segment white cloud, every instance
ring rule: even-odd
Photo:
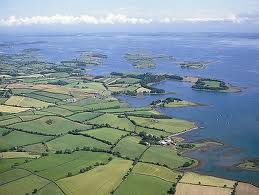
[[[45,25],[54,24],[64,24],[62,25],[71,24],[112,24],[142,24],[159,23],[163,24],[184,23],[195,23],[214,22],[212,23],[222,22],[241,23],[245,22],[258,23],[259,19],[259,15],[237,15],[231,14],[225,17],[203,17],[181,18],[174,18],[166,17],[161,19],[157,18],[155,19],[151,18],[131,17],[126,16],[128,15],[118,14],[112,14],[112,13],[105,16],[98,16],[100,17],[89,15],[79,15],[81,16],[63,15],[43,16],[21,17],[11,16],[5,19],[0,19],[0,26],[9,26],[30,25],[34,25],[41,24]]]
[[[103,17],[98,17],[87,15],[74,16],[64,15],[57,15],[59,14],[52,16],[40,16],[24,17],[20,17],[10,16],[9,18],[0,20],[0,25],[3,26],[8,26],[25,25],[46,24],[148,24],[152,22],[152,19],[129,17],[125,15],[119,14],[108,14],[107,16]]]

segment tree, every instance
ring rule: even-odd
[[[34,194],[37,193],[37,189],[35,188],[32,193]]]
[[[70,173],[69,171],[67,174],[67,177],[71,177],[72,175],[71,171]]]

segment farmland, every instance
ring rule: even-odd
[[[161,194],[166,195],[169,188],[170,188],[171,184],[170,182],[167,182],[158,178],[144,175],[132,174],[127,178],[127,180],[126,181],[122,183],[115,193],[116,194],[128,194],[126,195],[134,194],[138,195],[147,194],[154,195]]]
[[[58,183],[64,190],[67,194],[76,194],[74,193],[83,194],[109,194],[121,183],[122,179],[122,178],[127,172],[131,166],[131,161],[116,159],[115,159],[106,165],[97,167],[97,168],[85,173],[75,176],[63,179],[59,181],[58,182]]]

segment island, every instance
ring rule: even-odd
[[[159,54],[161,55],[153,55],[141,53],[126,53],[124,56],[124,57],[128,63],[132,64],[133,67],[142,69],[145,68],[155,68],[157,66],[156,61],[157,60],[166,60],[173,61],[176,59],[172,56],[170,56]]]
[[[195,106],[199,106],[202,104],[195,103],[188,101],[183,100],[179,98],[170,97],[165,99],[160,99],[152,102],[151,105],[157,107],[167,107],[171,108],[184,107]]]
[[[202,69],[206,68],[209,64],[213,64],[217,62],[213,61],[210,61],[198,60],[194,61],[196,60],[192,61],[180,61],[175,63],[181,66],[181,68],[187,68],[198,69]]]
[[[237,165],[238,168],[252,170],[259,170],[259,158],[254,158],[256,159],[250,159],[246,160],[242,163]]]

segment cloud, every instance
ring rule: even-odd
[[[0,19],[0,26],[14,26],[35,25],[39,24],[43,25],[60,24],[66,25],[79,24],[92,24],[96,25],[101,24],[111,24],[109,25],[118,24],[146,24],[157,23],[162,24],[185,23],[228,23],[242,23],[247,22],[259,24],[259,14],[246,14],[238,15],[230,14],[225,17],[203,17],[181,18],[174,18],[168,17],[162,18],[158,18],[152,19],[154,18],[132,17],[128,17],[127,15],[119,14],[114,14],[112,13],[105,16],[98,16],[100,17],[89,15],[81,15],[77,16],[67,15],[61,15],[57,14],[52,16],[43,16],[21,17],[11,16],[5,19]]]
[[[107,16],[103,17],[99,17],[87,15],[73,16],[66,15],[62,15],[56,14],[58,15],[50,16],[40,16],[24,17],[20,17],[10,16],[9,18],[0,20],[0,25],[3,26],[9,26],[26,25],[45,24],[43,25],[56,24],[148,24],[152,22],[152,19],[139,18],[135,17],[129,17],[125,15],[119,14],[108,14]]]

